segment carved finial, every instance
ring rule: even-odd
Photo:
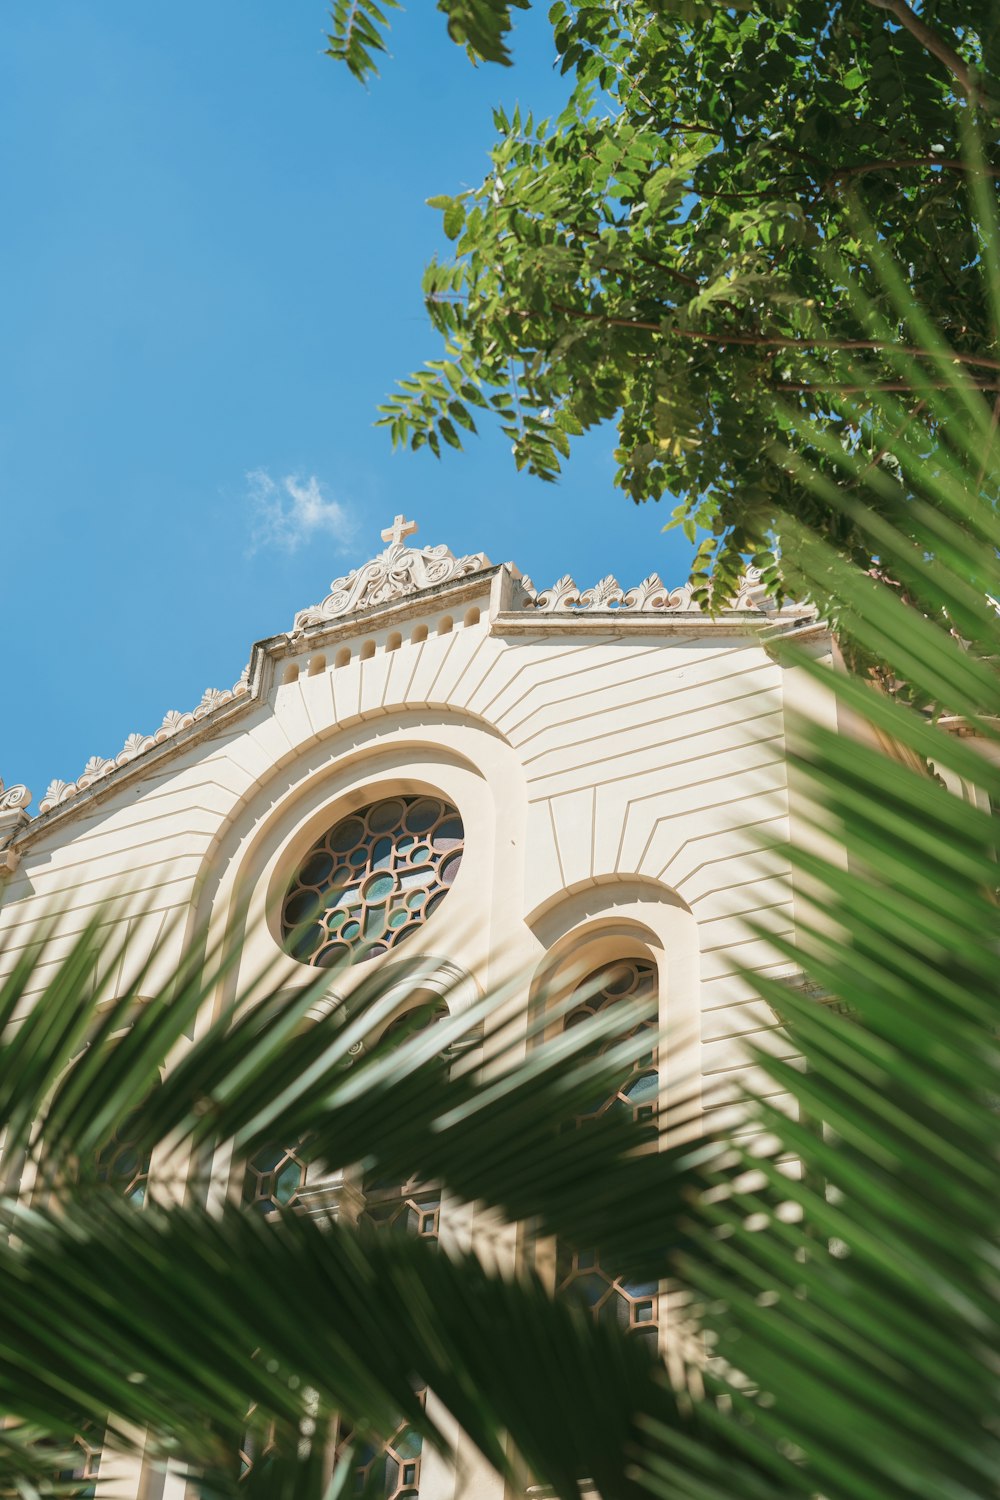
[[[394,519],[392,525],[381,532],[381,539],[393,546],[399,546],[404,538],[411,536],[418,530],[417,522],[405,520],[402,514],[397,514]]]

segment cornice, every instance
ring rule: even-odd
[[[450,609],[488,588],[496,575],[509,569],[511,565],[490,565],[475,574],[459,574],[455,581],[439,583],[394,601],[368,607],[351,616],[302,625],[255,643],[247,666],[231,690],[207,689],[196,707],[189,712],[169,711],[154,735],[131,734],[117,757],[91,757],[77,781],[52,781],[35,817],[22,811],[18,827],[10,842],[22,850],[69,817],[74,817],[162,765],[167,760],[223,729],[268,697],[278,663],[337,641],[377,632],[399,621],[438,609]],[[31,800],[27,786],[7,789],[18,794],[20,807]],[[5,871],[0,858],[0,875]]]
[[[493,565],[483,552],[456,558],[446,546],[408,547],[403,542],[417,527],[400,516],[382,534],[386,549],[368,562],[331,582],[330,591],[319,604],[297,612],[289,631],[254,643],[247,667],[230,690],[209,688],[191,711],[170,710],[152,734],[131,733],[116,756],[92,756],[74,781],[52,780],[33,818],[25,810],[32,797],[26,786],[0,787],[0,817],[8,851],[25,847],[67,817],[75,816],[246,713],[270,693],[276,662],[340,639],[356,637],[438,608],[446,610],[490,588],[489,630],[497,636],[559,631],[716,634],[763,627],[815,625],[815,612],[795,605],[777,611],[763,593],[758,572],[752,569],[740,580],[732,604],[713,616],[696,605],[690,583],[669,589],[654,572],[635,588],[623,589],[611,574],[582,591],[568,574],[541,592],[511,563]]]

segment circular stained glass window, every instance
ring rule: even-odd
[[[308,852],[291,883],[282,907],[282,938],[287,951],[302,962],[326,967],[351,956],[357,959],[383,954],[423,924],[444,898],[455,879],[462,860],[464,837],[463,823],[455,807],[435,797],[390,798],[359,809],[333,826]]]

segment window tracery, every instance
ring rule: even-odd
[[[60,1481],[74,1486],[73,1492],[78,1500],[94,1500],[102,1451],[102,1436],[95,1423],[88,1421],[80,1426],[73,1439],[72,1445],[79,1453],[79,1459],[71,1470],[59,1474]]]
[[[437,1245],[440,1226],[441,1189],[411,1177],[405,1182],[368,1175],[363,1184],[364,1206],[358,1222],[380,1233],[406,1233]],[[379,1500],[417,1500],[423,1438],[403,1419],[385,1441],[365,1437],[354,1454],[354,1492]],[[303,1197],[309,1180],[308,1137],[291,1146],[265,1146],[248,1161],[243,1184],[243,1204],[271,1218],[284,1209],[303,1210]],[[435,999],[411,1008],[393,1020],[379,1038],[379,1044],[427,1029],[449,1013],[443,1000]],[[239,1456],[241,1483],[267,1460],[274,1447],[274,1427],[257,1432],[249,1421],[253,1414],[252,1407]],[[342,1426],[335,1445],[338,1457],[354,1437],[350,1428]],[[425,1386],[416,1392],[422,1403],[426,1396]]]
[[[654,1351],[658,1342],[659,1284],[617,1276],[603,1266],[596,1250],[574,1250],[560,1242],[556,1248],[556,1294],[580,1300],[598,1322],[614,1324],[631,1336],[649,1342]],[[650,1045],[625,1072],[616,1088],[577,1117],[578,1128],[610,1111],[628,1112],[635,1121],[649,1121],[655,1117],[659,1084],[655,1043],[657,1021],[651,1016],[624,1032],[609,1038],[599,1048],[604,1053],[627,1038],[649,1034]],[[656,964],[644,958],[618,960],[592,973],[578,988],[582,1001],[568,1013],[564,1026],[568,1028],[621,1003],[656,997],[658,985]]]
[[[304,1141],[299,1141],[295,1147],[269,1146],[262,1148],[248,1161],[244,1180],[243,1203],[266,1215],[272,1215],[282,1208],[299,1208],[308,1176],[308,1164],[303,1153]]]
[[[657,1030],[656,1020],[651,1015],[628,1031],[605,1040],[599,1051],[606,1052],[629,1037],[650,1036],[650,1050],[639,1056],[622,1079],[615,1092],[597,1101],[578,1118],[578,1124],[610,1111],[630,1113],[637,1122],[649,1121],[655,1116],[658,1091],[658,1078],[653,1040]],[[652,999],[657,992],[657,973],[655,964],[642,958],[619,961],[590,975],[578,988],[581,993],[581,1003],[570,1011],[565,1023],[567,1029],[607,1010],[615,1004]]]
[[[283,902],[281,934],[287,951],[302,962],[318,967],[383,954],[417,930],[443,901],[458,874],[464,851],[464,826],[456,809],[441,798],[426,796],[398,796],[372,803],[341,819],[313,845],[296,872]]]
[[[361,1221],[375,1229],[409,1234],[437,1245],[439,1235],[441,1198],[439,1190],[411,1178],[404,1184],[367,1179],[364,1186],[365,1205]]]
[[[422,1454],[422,1437],[404,1420],[398,1426],[390,1438],[382,1443],[367,1441],[359,1445],[355,1453],[354,1494],[382,1497],[387,1500],[415,1500],[418,1495]],[[344,1431],[340,1447],[346,1446],[350,1439],[350,1431]],[[422,1402],[426,1394],[423,1390],[419,1394]]]
[[[435,1246],[439,1243],[441,1195],[439,1187],[418,1181],[414,1176],[402,1183],[369,1175],[364,1184],[365,1207],[360,1221],[378,1232],[410,1234]],[[382,1444],[367,1442],[355,1456],[355,1493],[376,1496],[383,1500],[417,1500],[420,1478],[422,1437],[403,1420]],[[443,1000],[411,1009],[391,1022],[380,1040],[425,1031],[449,1013]],[[426,1398],[426,1386],[416,1392],[422,1403]]]

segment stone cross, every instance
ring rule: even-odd
[[[413,521],[406,521],[402,514],[397,514],[391,526],[381,532],[381,539],[391,545],[399,545],[404,539],[415,533],[418,529],[417,523]]]

